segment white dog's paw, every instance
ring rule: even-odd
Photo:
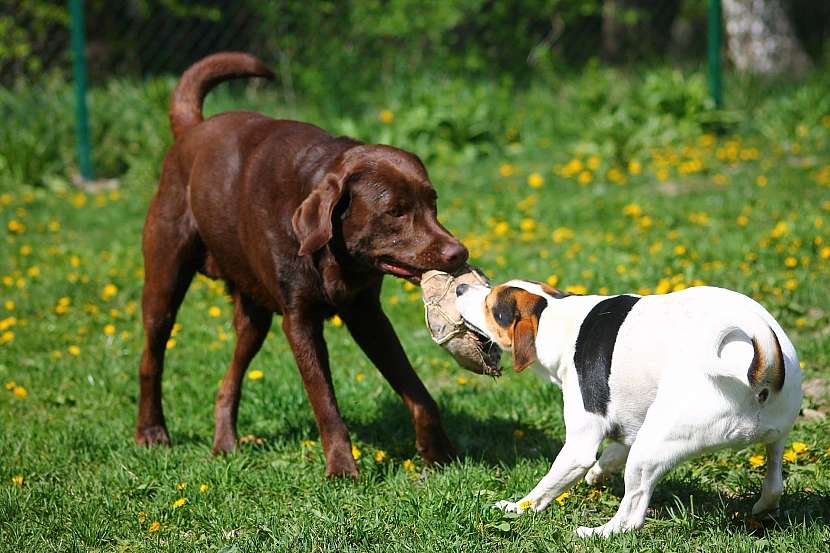
[[[607,479],[607,475],[597,465],[593,466],[584,477],[585,482],[590,486],[596,486],[602,483]]]
[[[605,525],[597,527],[580,527],[575,531],[576,535],[580,538],[588,538],[594,536],[608,537],[613,532]]]
[[[513,502],[505,500],[501,500],[494,504],[494,507],[506,512],[513,513],[523,513],[524,511],[517,502]]]

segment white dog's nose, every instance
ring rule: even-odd
[[[457,285],[456,292],[456,296],[459,297],[465,293],[470,287],[470,285],[464,283]]]

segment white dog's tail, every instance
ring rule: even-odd
[[[778,392],[782,389],[785,378],[785,369],[784,356],[778,337],[770,326],[760,318],[752,317],[753,321],[747,321],[747,325],[732,325],[725,328],[720,332],[715,342],[718,371],[737,378],[748,385],[754,392],[759,402],[764,403],[770,395]],[[750,350],[752,354],[751,361],[749,358]]]

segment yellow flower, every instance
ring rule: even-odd
[[[792,256],[790,256],[786,258],[784,262],[786,267],[791,268],[795,268],[798,264],[798,259]]]
[[[362,454],[360,450],[354,445],[352,445],[352,455],[355,460],[359,460]]]
[[[32,266],[27,269],[27,272],[28,276],[32,277],[36,277],[40,275],[40,270],[38,266]]]
[[[24,387],[20,386],[16,386],[13,391],[14,395],[19,398],[23,399],[23,398],[27,397],[28,393],[26,389]]]
[[[342,326],[343,322],[341,318],[336,314],[330,319],[333,325],[333,326],[338,327]]]
[[[357,382],[361,382],[365,380],[365,374],[361,372],[360,372],[355,375],[355,379]]]
[[[768,180],[766,176],[764,175],[760,175],[756,178],[756,182],[757,186],[762,187],[766,186],[768,184]]]
[[[205,493],[208,491],[209,487],[207,484],[203,483],[201,485],[200,483],[199,489],[200,493]]]
[[[509,231],[509,226],[507,222],[498,222],[494,227],[494,234],[497,236],[502,236],[506,235]]]
[[[624,206],[623,211],[624,214],[634,217],[639,217],[642,213],[642,209],[640,205],[635,203],[631,203]]]
[[[176,344],[176,340],[171,338],[170,340],[169,338],[166,344],[166,349],[169,349],[167,350],[174,348]]]
[[[520,502],[518,506],[520,510],[525,511],[529,509],[533,506],[533,502],[530,500],[525,500],[521,502]]]
[[[386,457],[386,453],[382,450],[380,450],[375,453],[374,458],[375,462],[380,463],[384,461]]]
[[[13,341],[15,337],[15,333],[9,330],[4,332],[3,333],[0,337],[0,344],[2,344],[9,343]]]
[[[628,169],[629,173],[633,175],[637,175],[641,173],[641,165],[639,161],[635,160],[630,160],[628,164]]]
[[[210,316],[215,318],[220,316],[221,314],[221,310],[219,307],[215,306],[211,306],[208,310],[209,317]]]
[[[248,373],[248,378],[251,380],[257,380],[262,379],[264,375],[263,371],[259,370],[253,370]]]
[[[757,454],[750,457],[749,460],[750,465],[754,468],[762,467],[765,463],[765,456]]]
[[[79,356],[81,352],[80,348],[76,345],[70,345],[67,350],[69,354],[73,355],[74,356]]]
[[[685,246],[681,245],[676,245],[673,249],[673,251],[675,255],[680,256],[685,254],[687,250],[686,250]]]
[[[395,116],[393,111],[387,109],[380,111],[379,116],[380,121],[385,124],[389,124],[393,122]]]
[[[149,527],[148,532],[152,533],[157,532],[160,528],[161,524],[157,521],[153,521]]]
[[[529,175],[527,181],[530,186],[534,188],[538,188],[544,185],[544,179],[542,175],[538,173],[534,172]]]
[[[797,460],[797,455],[792,449],[788,449],[784,452],[783,457],[783,459],[788,462],[796,462]]]
[[[415,470],[415,464],[409,459],[408,459],[403,462],[403,467],[407,472],[411,472]]]
[[[180,491],[186,489],[187,485],[187,483],[185,482],[180,482],[176,484],[176,489]]]
[[[15,486],[22,487],[22,486],[24,482],[24,477],[22,474],[18,474],[11,477],[12,482]]]
[[[114,334],[116,330],[115,326],[112,324],[108,324],[104,327],[103,331],[105,335],[110,336]]]
[[[578,180],[579,184],[584,185],[586,185],[591,182],[592,178],[592,173],[588,171],[581,171],[578,176]]]
[[[553,231],[552,236],[553,241],[558,244],[564,241],[569,240],[575,237],[575,232],[571,229],[567,227],[559,227]]]
[[[783,221],[778,221],[776,225],[771,232],[771,236],[774,238],[778,238],[788,233],[789,227],[787,223]]]
[[[175,510],[176,509],[183,507],[187,502],[187,498],[182,497],[173,502],[172,506]]]
[[[114,284],[110,283],[103,288],[101,295],[102,299],[106,300],[110,299],[118,293],[118,288]]]
[[[587,287],[580,285],[570,285],[564,289],[566,292],[577,295],[585,295],[587,292]]]
[[[499,166],[499,172],[500,176],[504,177],[508,177],[514,174],[515,170],[514,166],[508,163],[504,163]]]
[[[526,218],[521,221],[520,226],[520,230],[527,232],[533,231],[537,225],[535,220],[530,218]]]
[[[14,219],[9,222],[7,226],[8,230],[14,233],[21,233],[25,231],[25,225],[15,219]]]
[[[4,303],[4,308],[8,311],[13,311],[15,308],[15,302],[12,300],[6,300]]]
[[[559,279],[558,275],[550,275],[546,280],[547,284],[548,284],[553,287],[554,287],[558,284],[559,280]]]
[[[22,256],[27,256],[31,254],[32,250],[31,246],[27,245],[22,245],[19,251]]]
[[[809,447],[806,443],[800,442],[795,442],[791,444],[791,449],[797,454],[801,454],[806,452],[809,451]]]
[[[564,504],[565,500],[570,496],[570,492],[565,492],[555,498],[555,500],[560,506]]]
[[[513,434],[514,438],[518,439],[522,439],[524,437],[525,433],[523,430],[519,429],[514,429]]]
[[[5,389],[9,391],[13,391],[16,386],[16,385],[15,381],[10,381],[4,384]]]
[[[461,377],[458,377],[457,382],[459,385],[466,385],[468,382],[467,378],[463,376],[459,376]]]
[[[830,259],[830,246],[825,246],[820,250],[819,254],[822,259]]]
[[[139,512],[137,516],[138,516],[139,523],[142,524],[144,523],[146,519],[147,513],[143,511]]]
[[[743,214],[740,214],[736,220],[736,221],[739,226],[745,226],[748,224],[749,220],[747,216]]]

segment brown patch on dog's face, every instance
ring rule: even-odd
[[[514,286],[502,285],[494,287],[485,300],[484,317],[492,338],[501,348],[512,351],[514,370],[520,372],[537,360],[535,341],[540,317],[547,304],[547,300],[543,297]]]

